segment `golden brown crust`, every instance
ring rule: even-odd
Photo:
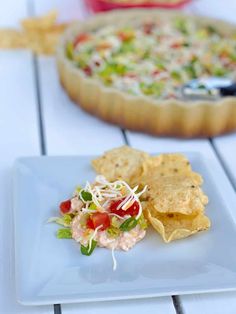
[[[155,100],[145,96],[133,96],[111,87],[105,87],[99,80],[88,78],[65,57],[64,48],[68,39],[73,39],[76,34],[80,31],[95,29],[101,25],[106,25],[117,20],[117,23],[122,24],[125,20],[132,24],[136,18],[144,19],[163,16],[170,17],[183,15],[183,13],[160,10],[142,10],[136,9],[132,10],[119,12],[114,12],[107,14],[100,14],[96,17],[81,24],[75,24],[68,29],[62,39],[58,48],[57,61],[60,78],[62,84],[71,99],[82,107],[86,111],[104,120],[121,126],[130,130],[141,131],[156,135],[188,137],[210,137],[236,130],[236,97],[228,97],[215,102],[203,101],[188,102],[177,100]],[[235,26],[220,20],[213,20],[208,18],[192,16],[192,18],[203,24],[210,23],[223,32],[227,33],[235,31]]]

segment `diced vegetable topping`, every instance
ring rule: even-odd
[[[113,201],[110,205],[110,212],[115,214],[121,217],[123,217],[127,215],[134,216],[138,215],[139,211],[139,203],[136,201],[134,201],[127,209],[123,210],[121,206],[118,205],[121,205],[125,199],[126,198],[122,198],[122,199],[115,201]]]
[[[57,238],[60,239],[71,239],[72,237],[72,233],[71,229],[58,229],[57,232]]]
[[[90,256],[93,252],[97,245],[97,241],[93,240],[92,241],[91,247],[89,244],[87,246],[81,245],[81,252],[83,255]]]
[[[62,239],[68,239],[73,238],[81,244],[81,253],[90,257],[96,246],[105,246],[109,243],[113,243],[110,248],[114,250],[117,244],[122,238],[122,234],[136,228],[131,237],[135,236],[140,240],[145,234],[145,230],[147,227],[146,221],[142,213],[142,207],[139,198],[146,191],[146,186],[141,190],[136,186],[132,189],[124,180],[118,180],[114,182],[108,182],[104,176],[97,176],[94,183],[87,182],[84,187],[76,187],[75,191],[72,198],[61,202],[60,207],[61,217],[51,217],[47,222],[54,222],[65,227],[57,230],[57,238]],[[132,240],[130,245],[134,245],[135,242]],[[125,245],[128,243],[126,238]]]
[[[110,227],[110,219],[108,214],[104,212],[105,213],[100,213],[98,212],[91,215],[87,222],[87,227],[95,230],[97,227],[101,226],[100,230],[103,231]]]
[[[69,212],[71,207],[71,202],[70,200],[66,200],[66,201],[61,202],[60,206],[60,210],[62,214],[65,214]]]
[[[138,222],[136,218],[135,217],[131,217],[129,218],[125,221],[125,222],[121,224],[120,229],[122,231],[129,231],[136,227]]]
[[[177,17],[169,21],[162,19],[135,23],[135,27],[131,25],[124,26],[110,25],[104,26],[90,32],[77,34],[73,41],[66,44],[65,51],[67,58],[87,76],[102,81],[106,86],[110,86],[131,94],[152,97],[156,99],[180,98],[179,88],[191,79],[212,76],[228,76],[233,79],[236,66],[236,60],[235,39],[233,34],[224,34],[217,28],[211,25],[204,25],[184,17]]]

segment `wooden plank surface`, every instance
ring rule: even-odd
[[[12,224],[10,196],[10,170],[13,160],[20,155],[40,154],[37,105],[34,82],[32,57],[29,53],[21,52],[0,52],[0,76],[1,80],[0,93],[0,118],[0,127],[1,131],[0,140],[4,152],[0,159],[0,194],[3,210],[0,211],[0,313],[52,313],[53,307],[22,307],[15,302],[14,285],[14,260],[12,242]],[[88,115],[71,103],[60,87],[53,58],[40,57],[37,63],[40,98],[42,109],[44,139],[47,153],[52,154],[89,154],[100,153],[104,150],[124,143],[124,138],[119,128],[104,123]],[[84,305],[62,305],[62,313],[83,313],[87,314],[98,313],[127,313],[131,312],[142,313],[147,310],[158,313],[175,313],[172,302],[170,298],[158,298],[149,300],[96,303]],[[151,152],[160,151],[200,151],[209,161],[212,169],[218,162],[209,140],[198,140],[192,141],[169,139],[161,139],[135,133],[128,132],[127,137],[131,145]],[[185,296],[180,298],[185,314],[195,313],[212,314],[218,313],[231,314],[236,313],[236,293],[222,293],[218,294]],[[83,19],[87,14],[81,0],[50,0],[35,1],[34,5],[35,13],[39,14],[44,13],[53,8],[57,8],[59,12],[59,20],[64,21],[76,18]],[[235,22],[236,1],[216,2],[212,0],[195,0],[188,11],[224,18]],[[236,135],[228,135],[212,140],[235,185],[236,179],[236,163],[234,158],[236,151]],[[18,24],[18,20],[27,15],[27,3],[23,0],[5,2],[0,12],[0,25],[9,26]],[[222,171],[224,184],[222,188],[226,190],[230,185]]]
[[[11,0],[7,1],[1,1],[0,18],[0,27],[3,28],[10,27],[8,28],[14,27],[19,28],[20,26],[20,20],[28,16],[28,5],[27,0],[20,0],[14,1]]]
[[[63,314],[80,314],[78,313],[87,314],[134,314],[132,313],[139,314],[147,313],[160,314],[176,314],[172,301],[166,301],[170,298],[164,297],[166,298],[161,297],[163,298],[143,299],[132,300],[120,301],[116,301],[95,303],[85,304],[62,305],[62,310]]]
[[[40,93],[43,117],[43,122],[45,138],[45,145],[47,154],[71,155],[92,154],[101,154],[106,150],[124,144],[124,138],[120,128],[105,123],[89,115],[73,104],[62,89],[59,82],[54,58],[40,57],[38,61],[39,79]],[[175,313],[171,297],[148,300],[113,302],[107,302],[90,304],[70,305],[63,305],[62,308],[63,313],[77,313],[79,312],[88,314],[97,313],[117,313],[133,311],[141,313],[145,307],[149,307],[164,313],[171,314]],[[63,12],[63,20],[70,20],[70,12],[77,12],[81,20],[87,15],[84,11],[84,7],[80,1],[80,8],[77,7],[78,2],[64,0],[59,3],[54,1],[50,2],[50,6],[47,1],[35,2],[35,11],[36,15],[41,14],[52,8],[56,5],[59,13],[59,18],[61,18],[61,12]],[[69,8],[65,14],[65,7]]]
[[[231,314],[236,313],[236,292],[228,293],[207,294],[197,295],[181,296],[180,300],[185,314],[195,314],[199,313],[206,314]],[[212,17],[224,19],[230,22],[236,23],[235,13],[236,9],[236,1],[228,0],[223,1],[205,0],[197,0],[188,8],[188,12],[191,12],[197,14],[207,15]],[[219,158],[231,181],[236,190],[236,137],[235,133],[230,135],[226,135],[214,138],[212,142]],[[223,182],[220,182],[222,188],[225,188],[224,184],[227,180],[227,185],[229,185],[228,179]],[[235,204],[232,204],[232,214],[235,214]],[[214,164],[210,163],[210,167],[214,170]]]
[[[220,136],[214,139],[213,140],[214,145],[219,155],[222,160],[226,170],[230,177],[235,188],[236,190],[236,133],[228,135]]]
[[[12,170],[12,166],[15,159],[23,155],[40,155],[37,109],[34,90],[34,81],[32,67],[32,56],[27,52],[2,52],[1,50],[0,55],[0,139],[1,146],[0,165],[0,197],[1,201],[0,216],[0,313],[5,314],[11,314],[16,313],[27,314],[52,313],[52,307],[25,307],[20,305],[16,302],[14,274],[14,259],[12,202],[12,188],[11,184]],[[27,226],[27,216],[26,218],[26,228]]]
[[[40,57],[39,60],[39,76],[41,100],[43,113],[43,121],[45,137],[45,141],[47,154],[60,154],[64,155],[75,154],[87,154],[102,153],[103,151],[112,147],[122,145],[123,141],[123,137],[120,129],[103,122],[94,117],[87,114],[80,108],[70,101],[68,97],[60,85],[54,58]]]

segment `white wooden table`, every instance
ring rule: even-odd
[[[59,85],[54,57],[37,57],[26,51],[0,51],[0,201],[0,314],[49,314],[53,313],[74,314],[124,314],[134,312],[138,314],[145,312],[167,314],[204,314],[231,314],[236,313],[236,292],[228,293],[208,294],[157,298],[142,300],[106,302],[89,304],[57,305],[33,307],[24,307],[17,303],[14,286],[14,253],[11,190],[11,168],[16,157],[30,155],[61,155],[100,154],[105,150],[125,143],[151,152],[160,151],[200,151],[209,162],[210,167],[214,168],[217,164],[221,164],[222,189],[227,189],[231,193],[235,193],[236,185],[236,134],[228,135],[212,139],[180,140],[169,138],[158,138],[122,130],[118,127],[109,125],[87,114],[74,105],[68,98]],[[81,0],[16,0],[0,0],[0,26],[17,26],[19,20],[27,16],[46,13],[49,9],[58,8],[61,22],[74,18],[84,19],[88,14]],[[186,11],[219,17],[236,22],[236,0],[195,0],[193,4],[186,9]]]

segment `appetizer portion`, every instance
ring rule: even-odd
[[[201,231],[209,229],[211,223],[205,212],[205,208],[208,202],[208,198],[203,191],[201,187],[203,180],[200,174],[192,170],[189,160],[183,154],[161,154],[153,157],[144,152],[126,146],[122,146],[104,153],[104,155],[92,161],[92,165],[98,174],[92,183],[87,182],[84,187],[77,187],[71,198],[60,203],[60,217],[51,217],[48,222],[55,222],[64,227],[57,230],[57,238],[73,239],[80,244],[80,250],[83,255],[91,256],[96,247],[112,249],[113,267],[115,271],[117,264],[114,254],[115,250],[127,251],[144,238],[149,222],[166,243],[179,239],[188,237]]]
[[[59,229],[57,233],[58,238],[72,238],[77,242],[81,244],[81,253],[90,256],[97,246],[107,248],[113,250],[122,250],[127,251],[133,247],[136,243],[143,239],[146,233],[147,222],[143,215],[140,199],[141,195],[146,191],[146,186],[140,191],[138,186],[131,188],[124,180],[118,180],[110,183],[104,176],[99,175],[91,185],[88,181],[84,188],[78,187],[75,191],[72,198],[62,202],[60,205],[60,212],[62,216],[58,218],[51,218],[50,220],[62,225],[67,228]]]
[[[122,158],[123,163],[128,165],[134,163],[136,166],[136,172],[129,172],[129,177],[127,177],[128,171],[124,172],[127,181],[134,187],[139,181],[139,186],[143,187],[147,187],[145,192],[142,196],[142,203],[145,216],[154,228],[161,236],[165,242],[169,242],[178,239],[187,237],[202,230],[207,230],[210,226],[210,220],[205,214],[205,207],[208,202],[208,198],[204,193],[201,188],[203,181],[201,175],[193,171],[187,158],[181,154],[161,154],[157,156],[152,156],[145,154],[145,160],[140,160],[141,151],[126,147],[120,147],[107,152],[92,163],[96,171],[106,176],[109,171],[109,165],[116,163]],[[122,170],[116,173],[122,178]],[[130,150],[130,154],[126,153]]]

